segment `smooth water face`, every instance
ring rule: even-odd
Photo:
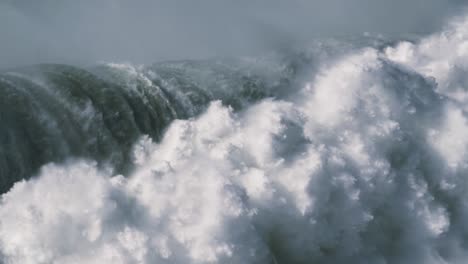
[[[314,42],[301,52],[283,51],[262,56],[227,59],[168,61],[146,66],[110,63],[85,68],[46,64],[1,71],[0,76],[0,172],[3,193],[0,205],[0,258],[3,263],[280,263],[465,263],[468,258],[468,194],[467,190],[468,158],[468,90],[468,17],[463,16],[452,20],[441,32],[409,42],[371,35],[339,40],[333,38]]]

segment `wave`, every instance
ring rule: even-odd
[[[211,61],[182,61],[160,63],[147,67],[112,63],[100,65],[87,69],[64,65],[40,65],[11,70],[0,73],[0,122],[2,126],[0,133],[0,191],[5,192],[18,180],[25,179],[36,173],[39,167],[50,162],[62,162],[69,158],[87,158],[97,160],[101,165],[114,168],[116,172],[123,173],[129,170],[131,163],[128,153],[136,140],[143,135],[148,135],[155,140],[159,140],[164,130],[172,120],[189,118],[202,112],[211,100],[218,99],[237,110],[250,102],[274,95],[272,91],[286,85],[292,80],[291,64],[269,65],[278,68],[267,72],[259,63]],[[266,73],[277,74],[275,78],[265,76]]]
[[[65,100],[52,120],[69,119],[58,115],[75,106],[84,117],[74,112],[72,121],[87,124],[79,118],[91,117],[91,124],[107,128],[93,131],[114,136],[110,147],[117,145],[131,149],[127,157],[132,169],[120,173],[100,166],[100,159],[82,159],[46,164],[33,179],[16,183],[2,198],[0,209],[0,249],[5,262],[14,263],[464,263],[467,257],[467,215],[468,123],[465,105],[465,82],[468,37],[465,20],[450,25],[444,32],[413,42],[404,42],[384,47],[353,48],[330,57],[329,46],[314,46],[313,62],[301,64],[302,70],[298,71],[290,64],[249,62],[242,67],[215,63],[183,62],[162,63],[140,70],[123,65],[109,65],[97,68],[94,74],[68,67],[40,66],[55,86],[36,85],[55,95],[41,105],[44,112]],[[2,84],[9,78],[32,86],[31,77],[25,78],[16,74],[2,74]],[[103,83],[119,87],[109,92],[105,85],[77,85],[76,74],[92,83]],[[129,113],[140,113],[139,117],[122,122]],[[83,110],[92,107],[103,120]],[[124,138],[119,142],[119,131],[128,128]],[[85,103],[91,97],[102,105]],[[34,107],[28,112],[43,116]],[[138,93],[134,103],[129,99],[133,93]],[[13,112],[15,100],[7,100]],[[24,96],[30,96],[36,90],[30,89]],[[88,90],[84,100],[78,96]],[[81,92],[72,101],[73,92]]]

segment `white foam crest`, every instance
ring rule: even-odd
[[[17,183],[10,192],[4,195],[0,207],[0,248],[6,263],[344,263],[461,263],[467,257],[464,245],[468,229],[464,224],[468,218],[466,186],[466,141],[467,123],[463,106],[437,94],[435,82],[415,72],[429,73],[413,65],[414,71],[394,62],[407,63],[411,56],[427,60],[413,45],[405,52],[405,44],[383,53],[371,48],[355,52],[321,70],[318,76],[288,101],[264,100],[237,114],[219,102],[212,102],[207,111],[195,119],[173,121],[159,144],[145,137],[135,144],[134,157],[136,168],[128,177],[114,176],[97,168],[93,162],[75,161],[68,164],[44,166],[37,178]]]
[[[435,34],[423,39],[417,43],[403,42],[394,47],[386,49],[385,53],[390,59],[403,64],[429,77],[434,77],[438,84],[438,92],[466,105],[468,98],[468,93],[466,88],[468,84],[468,80],[465,75],[468,69],[468,19],[466,16],[454,19],[444,31],[438,34]]]
[[[106,63],[105,65],[110,68],[121,73],[121,77],[124,77],[125,80],[127,85],[124,87],[132,88],[133,90],[137,90],[137,88],[138,82],[142,82],[144,85],[148,86],[152,86],[152,84],[151,80],[147,78],[144,72],[144,66],[142,65],[135,65],[128,63]]]
[[[468,17],[458,17],[451,22],[443,32],[428,37],[416,43],[403,42],[395,47],[386,49],[385,54],[389,59],[401,64],[430,78],[433,78],[437,84],[436,92],[453,100],[456,106],[451,105],[447,107],[444,113],[445,117],[440,130],[435,130],[430,132],[430,136],[433,144],[440,154],[444,157],[451,167],[462,166],[466,166],[465,156],[468,145],[466,137],[466,112],[468,109],[468,79],[466,78],[468,70]]]

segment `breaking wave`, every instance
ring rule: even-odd
[[[0,74],[1,112],[1,173],[5,188],[20,179],[36,173],[36,177],[18,182],[3,196],[0,208],[0,251],[5,263],[380,263],[465,263],[468,256],[468,181],[468,119],[467,115],[468,91],[468,20],[456,20],[441,33],[413,42],[353,48],[328,43],[314,46],[311,52],[292,59],[246,59],[238,61],[177,62],[156,64],[150,67],[110,64],[86,70],[60,65],[42,65]]]
[[[272,95],[273,91],[287,85],[292,79],[294,62],[271,61],[268,72],[263,61],[251,62],[240,61],[189,61],[160,63],[147,67],[124,64],[106,64],[86,69],[63,65],[39,65],[6,71],[0,74],[0,122],[2,126],[0,133],[0,191],[5,192],[18,180],[29,177],[36,172],[39,167],[49,162],[60,162],[72,157],[83,157],[97,160],[103,166],[108,165],[120,173],[128,171],[131,166],[129,154],[132,146],[140,136],[147,135],[156,140],[160,139],[163,131],[171,121],[177,118],[184,119],[198,114],[205,109],[211,100],[218,99],[236,109],[240,109],[246,104]]]

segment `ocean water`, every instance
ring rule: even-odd
[[[0,73],[0,186],[3,193],[0,205],[0,258],[3,263],[130,263],[367,263],[372,264],[413,263],[429,264],[467,263],[468,250],[468,17],[457,17],[439,32],[409,41],[391,40],[381,36],[363,36],[353,40],[337,39],[317,40],[302,52],[270,53],[262,56],[161,62],[150,65],[102,63],[87,68],[55,64],[44,64],[5,70]]]

